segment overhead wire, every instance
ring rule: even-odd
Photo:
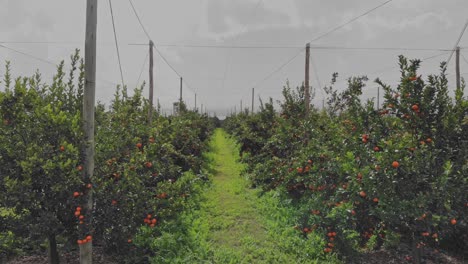
[[[348,21],[335,27],[311,40],[310,42],[313,42],[318,40],[334,32],[355,21],[384,6],[389,3],[393,1],[394,0],[387,0],[387,1],[363,13],[356,17],[355,17]],[[298,52],[297,54],[296,54],[290,58],[284,63],[279,66],[281,67],[279,67],[256,84],[256,86],[259,85],[265,81],[277,72],[287,65],[304,51],[304,48],[301,48]]]
[[[112,4],[111,0],[108,0],[109,4],[111,16],[115,43],[117,54],[119,66],[121,78],[122,83],[122,87],[124,87],[124,80],[122,68],[121,60],[118,43],[116,29],[115,24],[113,11]]]
[[[313,42],[318,40],[340,29],[348,25],[361,18],[378,9],[384,6],[393,1],[394,0],[389,0],[369,10],[358,16],[353,18],[346,22],[333,28],[327,32],[311,40],[310,42]]]
[[[142,66],[140,72],[137,82],[136,86],[138,86],[143,72],[147,61],[149,56],[149,52],[147,52]]]
[[[468,60],[467,59],[463,54],[464,53],[460,53],[464,61],[468,64]]]
[[[446,65],[448,65],[456,49],[456,48],[461,40],[468,26],[468,18],[467,20],[463,28],[463,29],[460,34],[458,39],[457,40],[456,44],[455,44],[453,49],[447,61]]]
[[[41,62],[47,64],[54,66],[57,66],[57,64],[49,60],[38,57],[25,52],[20,51],[9,47],[4,45],[0,44],[0,47],[11,51],[22,55],[30,58]],[[114,85],[119,85],[115,83],[104,79],[99,79],[97,80],[101,81]]]
[[[172,66],[159,49],[158,49],[156,44],[152,47],[154,47],[156,51],[163,60],[174,72],[180,78],[182,78],[183,82],[184,84],[185,82],[186,86],[191,87],[186,80],[186,78],[183,78],[182,77],[182,75]],[[148,39],[148,40],[153,41],[151,37],[148,32],[144,26],[140,17],[132,1],[133,0],[128,0],[131,5],[133,11],[141,27]],[[191,91],[194,93],[196,92]]]

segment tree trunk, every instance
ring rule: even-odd
[[[49,237],[49,263],[52,264],[59,264],[59,255],[57,249],[57,245],[56,238],[55,234],[50,234]]]

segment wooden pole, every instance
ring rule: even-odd
[[[460,47],[457,47],[456,50],[456,84],[457,86],[455,87],[460,88],[461,86],[460,69]]]
[[[96,60],[97,7],[97,0],[87,0],[86,26],[85,47],[85,84],[83,98],[83,125],[85,145],[84,148],[84,179],[88,184],[92,184],[94,169],[95,143],[94,135],[95,131],[95,114]],[[89,233],[92,229],[91,224],[92,223],[93,201],[93,193],[91,188],[86,194],[87,202],[84,206],[86,214],[86,224],[82,229],[82,234],[86,233],[92,235]],[[87,243],[80,245],[80,264],[92,264],[92,240]]]
[[[244,112],[243,111],[243,103],[241,99],[240,104],[240,113]]]
[[[195,111],[198,112],[197,109],[197,95],[195,92]]]
[[[310,43],[307,43],[306,45],[306,49],[305,68],[305,74],[304,91],[305,101],[304,99],[305,107],[305,116],[307,117],[309,116],[310,108],[310,99],[309,76],[309,72],[310,48]]]
[[[252,88],[252,101],[251,105],[252,103],[251,108],[251,113],[253,116],[254,112],[254,88]]]
[[[148,122],[150,126],[152,124],[153,106],[153,91],[154,87],[153,74],[153,48],[154,44],[150,39],[149,44],[149,55],[150,59],[149,66],[149,103],[148,118]]]
[[[182,100],[182,95],[183,83],[183,79],[184,78],[180,77],[180,100],[179,98],[180,102],[181,103],[183,99]]]
[[[378,87],[377,96],[377,110],[379,110],[380,106],[380,86]]]

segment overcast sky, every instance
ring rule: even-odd
[[[198,94],[198,108],[202,102],[209,110],[221,115],[231,111],[242,99],[245,107],[250,102],[251,88],[255,86],[257,97],[279,99],[283,85],[287,79],[294,88],[302,83],[304,76],[304,53],[300,54],[286,66],[264,81],[267,76],[299,51],[309,41],[337,26],[381,4],[383,0],[144,0],[132,0],[150,36],[168,61],[185,78],[183,98],[190,107],[194,107],[194,93]],[[393,1],[348,25],[312,43],[312,47],[371,47],[441,49],[452,49],[468,17],[468,0],[394,0]],[[67,60],[76,47],[84,51],[86,0],[0,0],[0,41],[3,45],[55,63],[63,59]],[[318,87],[329,83],[333,72],[339,72],[341,81],[353,75],[367,75],[371,81],[365,91],[365,97],[375,97],[377,85],[372,82],[377,76],[393,85],[398,79],[397,56],[403,54],[411,58],[424,58],[442,54],[423,63],[421,74],[437,73],[440,62],[448,59],[449,53],[442,51],[349,50],[311,49],[311,85],[317,89],[314,103],[320,107],[324,95]],[[148,44],[148,39],[138,23],[128,0],[112,0],[125,84],[131,89],[135,87],[142,69],[143,73],[139,83],[148,80],[147,46],[130,44]],[[108,1],[100,0],[98,8],[97,100],[108,104],[112,98],[116,84],[120,83],[120,76]],[[155,96],[166,110],[179,98],[179,76],[155,53]],[[55,66],[0,47],[0,77],[4,74],[4,61],[11,61],[14,75],[32,75],[37,68],[48,79],[54,74]],[[249,48],[228,49],[184,47],[169,47],[163,45],[211,45],[284,47],[255,49]],[[468,75],[468,32],[458,45],[467,48],[462,50],[461,68],[465,79]],[[452,87],[454,82],[454,59],[448,70]],[[43,44],[14,42],[60,42]],[[149,93],[147,85],[143,94]],[[336,86],[343,87],[344,81]]]

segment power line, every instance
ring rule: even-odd
[[[134,13],[137,18],[140,25],[146,35],[149,41],[150,39],[151,41],[151,38],[145,28],[136,10],[132,1],[133,0],[129,0],[129,4],[130,3]]]
[[[338,30],[351,23],[368,14],[389,3],[394,0],[389,0],[373,8],[354,18],[348,21],[343,24],[339,25],[338,26],[319,36],[311,40],[310,42],[313,42],[322,38]],[[255,85],[258,85],[273,75],[287,65],[293,60],[300,54],[302,53],[303,49],[302,47],[299,52],[282,64],[275,70],[264,78],[259,82]]]
[[[465,32],[467,27],[468,27],[468,18],[464,26],[454,47],[447,61],[447,64],[445,65],[448,65],[452,57],[454,52],[455,52],[456,48],[461,40]]]
[[[297,49],[302,48],[302,46],[294,45],[286,45],[282,46],[272,45],[266,45],[262,46],[258,45],[207,45],[185,44],[157,44],[157,46],[162,47],[189,48],[196,48],[229,49]],[[311,45],[311,50],[345,50],[368,51],[373,51],[371,50],[379,51],[452,51],[452,49],[432,48],[420,48],[398,47],[357,47],[335,46],[315,46]],[[0,41],[0,44],[48,44],[53,45],[57,44],[59,45],[63,44],[70,45],[81,44],[81,42],[72,42],[50,41]],[[147,46],[147,43],[129,43],[126,45],[133,46]],[[115,43],[107,43],[101,42],[100,45],[112,45]],[[460,47],[461,50],[468,48],[468,47]]]
[[[1,44],[0,43],[0,47],[14,52],[31,58],[42,62],[48,64],[55,66],[56,66],[56,63],[52,62],[48,60],[43,59],[35,56],[18,50],[5,46]]]
[[[464,61],[468,64],[468,60],[467,59],[463,54],[464,53],[459,53],[461,54]]]
[[[141,27],[148,39],[148,40],[152,41],[152,39],[145,28],[132,1],[133,0],[129,0],[130,3],[132,7],[134,13],[138,20]],[[152,46],[154,47],[156,51],[163,60],[176,74],[179,78],[182,78],[182,76],[168,61],[162,53],[157,47],[156,45]],[[183,78],[183,83],[185,83],[188,87],[192,87],[189,85],[185,79],[187,78]]]
[[[393,1],[394,0],[389,0],[375,7],[356,17],[342,24],[315,38],[310,41],[311,42],[317,41],[318,40],[340,29],[364,16],[380,8]]]
[[[0,47],[11,51],[22,55],[47,64],[54,66],[54,67],[58,65],[57,64],[49,60],[41,58],[38,57],[21,51],[8,47],[4,45],[0,44]],[[106,82],[110,84],[117,85],[119,85],[115,83],[104,79],[97,79],[100,81]]]
[[[287,46],[272,46],[274,45],[266,46],[260,46],[238,45],[204,45],[182,44],[158,44],[159,47],[165,47],[188,48],[202,48],[225,49],[299,49],[304,47],[302,46],[295,46],[291,45]],[[396,47],[357,47],[335,46],[311,46],[311,49],[320,50],[359,50],[366,51],[373,50],[380,51],[384,50],[393,51],[452,51],[452,49],[426,48],[418,48]],[[127,45],[140,46],[146,45],[148,44],[136,43],[131,43]]]
[[[115,43],[117,54],[119,65],[120,73],[121,75],[122,87],[124,87],[124,79],[123,74],[121,61],[119,49],[117,38],[116,29],[114,19],[113,10],[111,0],[109,0],[110,11],[112,20],[113,30],[114,35]]]
[[[139,84],[139,82],[140,80],[145,67],[144,67],[146,64],[146,62],[149,56],[149,52],[147,52],[142,66],[141,69],[137,82],[136,86],[140,85]]]
[[[256,87],[260,85],[262,83],[267,80],[279,71],[288,65],[304,51],[304,50],[302,47],[301,50],[278,67],[265,77],[259,81],[255,83],[256,84],[251,87]]]

